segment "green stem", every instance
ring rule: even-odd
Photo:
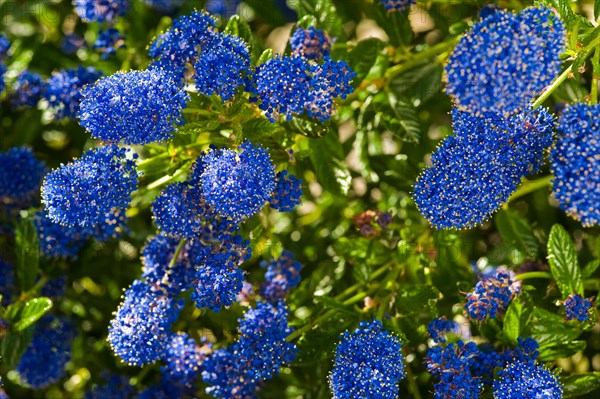
[[[341,293],[336,296],[335,299],[337,300],[341,300],[347,296],[350,295],[363,286],[363,284],[361,283],[357,283],[349,287]],[[372,279],[374,279],[380,276],[386,272],[389,268],[389,264],[386,264],[372,273],[370,277]]]
[[[515,275],[518,279],[523,281],[524,280],[536,278],[549,279],[553,278],[552,277],[551,273],[547,272],[539,271],[535,271],[537,272],[529,272]]]
[[[169,268],[172,268],[176,263],[186,243],[186,239],[182,238],[179,242],[174,254],[170,261],[168,265]]]
[[[150,190],[157,188],[175,179],[184,173],[185,173],[185,168],[180,168],[172,175],[168,175],[164,176],[157,180],[147,185],[147,189]]]
[[[550,185],[554,176],[550,175],[539,179],[531,181],[527,180],[523,182],[515,193],[509,198],[509,202],[513,201],[528,194]]]
[[[416,399],[422,399],[418,386],[416,382],[416,378],[410,366],[410,365],[407,364],[405,369],[409,386],[408,388],[411,393],[413,398]]]
[[[552,84],[552,85],[545,90],[532,105],[534,109],[538,107],[543,104],[543,102],[547,100],[551,95],[570,75],[572,70],[573,64],[571,64]]]

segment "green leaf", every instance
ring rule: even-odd
[[[34,224],[32,218],[27,218],[20,221],[16,227],[15,232],[16,250],[15,248],[16,262],[16,274],[18,287],[22,293],[33,287],[38,276],[39,262],[39,238]]]
[[[272,49],[269,48],[269,49],[264,50],[262,54],[261,54],[257,63],[257,65],[260,65],[273,58],[274,58],[275,55]]]
[[[7,308],[5,317],[10,322],[12,331],[21,331],[32,325],[52,308],[52,302],[49,298],[43,297],[35,298],[25,302],[19,302],[12,304]]]
[[[503,332],[505,337],[509,340],[512,345],[516,345],[519,339],[517,338],[526,336],[527,326],[534,310],[531,300],[527,294],[522,294],[512,300],[506,312],[503,324]]]
[[[22,331],[14,332],[16,331],[10,331],[0,339],[0,355],[2,360],[3,368],[12,369],[16,366],[20,359],[33,335],[34,328],[32,326]]]
[[[563,389],[564,399],[580,396],[600,390],[600,372],[596,372],[580,373],[562,377],[561,382],[563,385]]]
[[[385,31],[389,38],[391,44],[397,47],[401,45],[407,45],[413,39],[413,33],[408,16],[408,12],[387,12],[381,3],[382,2],[377,2],[373,8],[372,6],[373,17],[379,26]]]
[[[225,33],[231,34],[239,37],[246,42],[248,46],[251,54],[254,40],[251,28],[246,21],[242,20],[239,15],[233,15],[229,20],[224,30]]]
[[[496,215],[495,222],[499,232],[505,242],[509,245],[519,250],[525,254],[528,259],[536,259],[539,252],[539,242],[535,235],[527,220],[516,212],[509,210],[502,210]]]
[[[416,285],[399,291],[394,306],[401,314],[414,314],[429,311],[433,313],[435,309],[435,305],[440,295],[439,291],[435,287],[428,285]]]
[[[583,296],[583,284],[574,245],[568,233],[561,225],[555,224],[551,230],[548,242],[548,258],[552,274],[561,292],[563,300],[572,294],[577,293]]]
[[[443,66],[434,60],[428,60],[427,62],[416,67],[408,70],[394,77],[389,83],[390,90],[400,99],[417,107],[437,95],[441,95]]]
[[[384,47],[384,43],[380,40],[376,38],[369,38],[358,42],[358,43],[349,54],[349,64],[356,74],[356,76],[352,83],[353,87],[357,88],[362,82],[376,63],[378,57],[381,51]]]
[[[337,136],[334,132],[330,132],[321,139],[312,139],[310,146],[312,150],[310,157],[318,182],[323,186],[325,190],[337,195],[346,195],[349,189],[351,181],[350,173],[343,159],[344,153]]]
[[[299,2],[298,9],[299,20],[306,16],[313,16],[318,22],[319,28],[324,29],[333,37],[337,37],[339,41],[345,39],[345,33],[343,28],[343,24],[338,14],[335,6],[332,0],[304,0]]]
[[[421,135],[420,121],[415,108],[411,105],[397,99],[392,93],[388,93],[388,98],[391,109],[395,118],[393,120],[382,118],[382,121],[390,122],[387,126],[389,130],[393,133],[395,137],[404,141],[414,143],[418,143],[420,139]],[[396,128],[391,127],[396,125]]]
[[[597,19],[600,17],[600,0],[595,0],[594,5],[594,18]]]
[[[543,362],[566,358],[571,356],[580,351],[584,350],[586,346],[586,341],[577,340],[576,341],[564,342],[559,342],[546,345],[540,345],[539,350],[539,360]]]
[[[564,323],[564,318],[556,314],[540,308],[535,308],[532,322],[530,323],[531,335],[540,345],[550,345],[563,342],[568,342],[574,340],[579,336],[581,332],[568,326],[568,325]]]
[[[596,259],[597,260],[590,261],[583,269],[581,275],[582,273],[582,278],[584,279],[592,277],[593,273],[600,267],[600,260]]]

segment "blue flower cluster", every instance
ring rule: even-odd
[[[493,384],[493,391],[494,399],[560,399],[563,397],[562,392],[562,386],[555,375],[547,369],[532,362],[522,362],[518,361],[508,365],[498,373],[498,377]]]
[[[587,227],[600,224],[600,104],[590,105],[581,103],[568,106],[564,111],[558,122],[559,138],[551,153],[551,168],[554,175],[553,186],[553,195],[559,202],[560,208]]]
[[[13,265],[1,257],[0,258],[0,295],[2,296],[1,305],[4,306],[8,305],[10,303],[15,285],[15,270]]]
[[[203,159],[204,166],[199,176],[202,195],[210,206],[215,208],[221,215],[237,222],[241,221],[259,212],[270,199],[276,187],[274,167],[266,150],[247,141],[240,145],[239,151],[224,149],[210,151]]]
[[[88,130],[94,138],[98,138],[106,142],[132,144],[143,144],[171,139],[175,124],[182,124],[182,111],[189,99],[187,93],[171,79],[169,75],[154,70],[142,71],[120,72],[100,80],[82,90],[82,98],[79,115],[81,126]]]
[[[290,40],[290,44],[293,54],[300,55],[312,60],[319,60],[329,56],[331,51],[332,41],[327,32],[311,26],[307,29],[301,28],[297,28],[291,36]]]
[[[54,300],[61,298],[65,296],[67,286],[67,282],[66,275],[62,274],[61,276],[53,278],[48,279],[46,283],[42,287],[40,292],[41,296],[48,297]]]
[[[521,289],[519,281],[511,277],[511,272],[502,267],[497,269],[496,273],[491,277],[487,277],[480,280],[476,285],[474,291],[466,295],[467,302],[465,306],[471,318],[482,322],[486,317],[495,318],[498,314],[506,309],[513,298],[519,293]]]
[[[591,299],[585,298],[578,294],[572,294],[564,301],[565,311],[565,320],[577,320],[580,322],[585,322],[590,320],[590,313],[593,303]]]
[[[451,333],[457,334],[460,330],[460,326],[455,322],[442,317],[433,320],[427,325],[427,329],[430,336],[432,340],[436,343],[442,343],[446,342],[446,334]]]
[[[276,179],[277,183],[270,201],[270,206],[275,209],[281,212],[291,212],[295,207],[301,203],[302,189],[302,181],[292,174],[289,174],[287,170],[277,172]]]
[[[75,334],[75,330],[68,320],[50,315],[45,315],[36,323],[33,337],[29,343],[16,368],[22,381],[27,385],[34,389],[40,389],[52,384],[59,380],[64,374],[66,363],[71,359],[71,343]]]
[[[240,322],[239,331],[240,335],[237,341],[229,347],[215,350],[205,361],[202,376],[205,383],[209,385],[205,392],[221,399],[255,398],[255,393],[263,382],[278,374],[282,365],[289,364],[294,359],[296,352],[295,344],[286,342],[286,338],[291,332],[287,321],[288,309],[282,301],[274,305],[269,303],[259,302],[256,307],[248,309]]]
[[[448,137],[441,143],[431,159],[432,166],[424,170],[415,183],[413,194],[414,201],[422,214],[437,228],[470,228],[483,222],[505,202],[516,189],[523,177],[540,169],[544,159],[544,150],[552,144],[552,134],[553,118],[545,109],[527,110],[505,118],[493,113],[478,115],[454,108],[452,114],[454,134]]]
[[[180,240],[177,238],[169,236],[164,233],[160,233],[149,240],[142,251],[143,271],[142,276],[149,285],[161,287],[171,295],[175,296],[189,289],[193,285],[195,269],[198,261],[205,258],[210,254],[211,248],[204,245],[197,240],[188,241],[183,248],[178,258],[172,266],[169,265],[175,253]]]
[[[396,11],[405,13],[409,10],[410,6],[416,3],[416,0],[379,0],[380,2],[388,12],[394,12]]]
[[[237,13],[237,9],[240,4],[241,0],[208,0],[206,3],[205,8],[210,14],[219,15],[224,19],[228,19],[232,16]]]
[[[125,48],[125,40],[123,36],[118,29],[112,27],[107,29],[100,31],[96,40],[94,43],[93,48],[99,51],[102,55],[102,59],[108,59],[109,56],[116,53],[116,51],[120,49]]]
[[[80,159],[56,169],[46,176],[42,189],[42,199],[49,217],[55,222],[69,226],[81,228],[80,234],[90,234],[102,239],[117,233],[125,221],[125,210],[129,205],[131,193],[137,188],[137,174],[134,160],[127,159],[127,150],[111,145],[87,151]]]
[[[177,333],[170,337],[162,355],[162,359],[166,364],[160,369],[166,377],[177,383],[189,388],[193,386],[202,369],[204,360],[204,356],[201,352],[201,348],[196,344],[195,340],[184,333]]]
[[[134,387],[130,383],[128,377],[115,374],[111,374],[103,371],[102,378],[107,383],[104,385],[96,385],[86,394],[85,399],[129,399],[134,397],[135,391]]]
[[[139,366],[153,362],[161,357],[163,352],[166,340],[170,334],[170,327],[177,318],[182,304],[159,289],[154,288],[139,280],[135,280],[129,289],[125,293],[124,298],[109,326],[108,340],[114,352],[126,363]]]
[[[75,118],[78,114],[81,97],[81,88],[87,84],[94,82],[103,74],[92,67],[85,68],[81,66],[75,69],[67,69],[59,71],[55,71],[49,79],[43,96],[47,100],[50,107],[55,113],[55,119]]]
[[[560,71],[561,63],[559,56],[565,49],[565,28],[562,22],[550,8],[527,8],[518,15],[500,10],[490,15],[474,26],[460,41],[451,55],[446,69],[448,80],[446,91],[452,96],[461,109],[467,109],[473,112],[502,112],[506,115],[524,108],[547,86],[553,81]]]
[[[260,264],[262,268],[266,267],[265,280],[261,287],[261,294],[265,300],[271,303],[276,303],[284,299],[290,292],[294,288],[300,283],[301,279],[300,272],[303,265],[295,259],[294,254],[287,250],[284,250],[277,260],[271,259],[268,263],[264,261]]]
[[[116,18],[125,14],[130,8],[130,0],[72,0],[75,7],[75,11],[84,22],[113,22]]]
[[[213,245],[211,252],[205,259],[197,259],[198,266],[195,276],[195,287],[190,296],[198,308],[209,308],[214,311],[219,311],[222,306],[229,306],[236,301],[238,295],[243,288],[244,272],[238,267],[252,256],[249,241],[245,241],[239,236],[228,236],[219,243]]]
[[[294,116],[305,114],[322,122],[328,120],[333,112],[333,99],[337,97],[344,98],[354,90],[350,83],[356,75],[346,62],[330,60],[327,56],[322,64],[315,63],[300,55],[275,57],[258,66],[253,82],[254,86],[253,90],[259,101],[259,106],[266,114],[267,118],[272,122],[282,116],[289,120]]]
[[[38,74],[25,70],[18,77],[15,83],[13,92],[11,99],[13,106],[18,107],[36,107],[44,92],[46,87],[46,83],[42,77]]]
[[[194,77],[196,90],[201,93],[206,95],[210,95],[219,94],[224,102],[234,97],[238,89],[246,85],[250,74],[250,57],[248,48],[245,42],[238,37],[226,34],[220,34],[207,43],[199,55],[194,65],[195,69]]]
[[[34,204],[42,179],[46,172],[46,168],[45,163],[37,159],[32,150],[28,147],[13,147],[7,151],[0,153],[0,167],[2,171],[0,174],[0,206],[8,208],[26,208]]]
[[[398,395],[399,381],[405,377],[404,368],[404,360],[401,350],[402,344],[398,338],[385,330],[379,319],[369,322],[361,322],[358,328],[352,333],[346,332],[342,335],[341,340],[337,347],[333,369],[329,377],[329,385],[334,399],[370,398],[385,399],[395,399]]]
[[[449,399],[457,397],[467,399],[478,399],[483,389],[483,384],[478,378],[474,378],[471,370],[477,360],[479,350],[477,346],[474,342],[465,343],[459,340],[455,343],[451,343],[444,347],[436,346],[428,350],[426,357],[426,369],[439,380],[434,385],[434,399]]]
[[[64,36],[61,43],[61,48],[62,52],[69,55],[74,54],[82,47],[86,46],[86,42],[84,38],[80,35],[76,33],[72,33]]]
[[[71,227],[58,224],[48,217],[47,213],[43,211],[38,211],[34,219],[34,223],[37,231],[40,243],[40,253],[51,258],[66,258],[74,260],[78,258],[78,253],[83,247],[88,235],[82,235],[78,230]]]

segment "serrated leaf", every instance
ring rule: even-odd
[[[563,385],[563,394],[565,399],[580,396],[600,390],[600,372],[595,372],[581,373],[568,375],[561,378],[561,382]]]
[[[388,97],[389,103],[395,117],[395,122],[397,122],[399,129],[392,130],[392,133],[401,140],[413,143],[419,143],[421,135],[420,121],[415,108],[411,105],[397,99],[392,93],[388,93]]]
[[[516,212],[509,210],[503,210],[498,213],[495,219],[496,225],[501,236],[506,243],[524,253],[528,259],[536,259],[539,252],[539,242],[535,235],[527,220]]]
[[[530,299],[526,294],[521,294],[511,302],[505,314],[503,325],[503,332],[505,337],[509,340],[512,345],[516,345],[519,337],[527,336],[526,331],[528,323],[533,313],[534,309]]]
[[[22,293],[33,287],[38,276],[39,264],[39,238],[34,224],[32,218],[27,219],[22,219],[16,227],[15,232],[16,250],[15,248],[16,264],[16,274],[18,287]]]
[[[564,342],[558,342],[550,344],[544,345],[540,345],[539,350],[539,360],[543,362],[566,358],[571,356],[580,351],[584,350],[586,346],[586,341],[577,340],[576,341]]]
[[[52,308],[52,302],[49,298],[43,297],[35,298],[25,302],[20,302],[12,304],[7,308],[5,317],[10,322],[12,331],[21,331],[32,325]]]
[[[396,97],[417,107],[433,97],[441,94],[443,68],[441,64],[433,60],[406,71],[394,77],[389,83],[389,87]]]
[[[548,241],[548,258],[552,274],[561,292],[563,300],[575,292],[583,296],[583,284],[580,271],[578,264],[577,256],[573,242],[567,232],[561,225],[555,224],[551,230]]]
[[[535,339],[540,345],[545,345],[545,346],[574,340],[580,335],[580,331],[572,328],[565,324],[563,317],[537,307],[534,312],[533,320],[530,324],[531,337]]]
[[[596,259],[597,260],[590,261],[583,269],[581,274],[583,279],[590,278],[593,274],[600,266],[600,260]]]
[[[353,71],[357,74],[352,83],[353,87],[357,88],[362,82],[376,63],[377,58],[384,47],[384,43],[380,40],[376,38],[370,38],[359,41],[352,51],[350,53],[348,62]]]

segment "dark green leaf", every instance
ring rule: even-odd
[[[334,194],[346,194],[350,186],[350,173],[345,163],[341,158],[343,157],[343,150],[335,132],[329,132],[323,139],[311,139],[311,150],[310,158],[314,167],[318,182],[328,191]]]
[[[333,37],[341,39],[345,38],[345,35],[342,22],[337,12],[333,0],[304,0],[298,3],[298,12],[300,19],[306,16],[313,16],[318,22],[318,26],[320,29],[324,29]]]
[[[590,261],[583,269],[581,274],[583,279],[590,278],[594,273],[600,266],[600,260],[596,259],[597,260]]]
[[[527,294],[522,294],[512,300],[506,312],[503,325],[503,332],[505,337],[509,340],[512,345],[517,345],[517,338],[526,336],[527,326],[534,310],[531,300]]]
[[[240,18],[239,15],[233,15],[229,20],[224,30],[225,33],[231,34],[239,37],[245,41],[249,48],[250,53],[254,42],[252,31],[248,23]]]
[[[563,385],[563,389],[564,399],[580,396],[600,390],[600,372],[596,372],[580,373],[562,377],[561,382]]]
[[[16,331],[10,331],[0,339],[0,355],[2,359],[3,368],[10,369],[15,367],[20,359],[33,335],[34,327],[32,326],[22,331],[14,332]]]
[[[378,25],[385,31],[389,38],[391,44],[395,46],[406,45],[410,42],[413,37],[413,33],[408,16],[408,12],[387,12],[381,3],[382,2],[377,2],[372,9],[374,18]]]
[[[49,298],[43,297],[32,299],[24,303],[22,302],[18,302],[11,305],[7,308],[5,317],[10,322],[12,331],[21,331],[34,324],[38,320],[47,312],[52,308],[52,302]]]
[[[415,106],[419,106],[436,95],[441,95],[441,84],[443,68],[442,65],[434,60],[429,61],[417,67],[408,70],[394,77],[389,83],[389,87],[396,97]]]
[[[539,308],[535,308],[534,314],[532,322],[530,323],[531,335],[540,345],[547,345],[570,341],[575,339],[580,335],[580,331],[569,327],[568,325],[564,323],[564,318],[554,313]]]
[[[424,311],[432,311],[435,304],[439,297],[439,292],[435,287],[427,285],[418,285],[400,290],[393,306],[402,314],[411,314],[420,313]]]
[[[536,259],[539,252],[539,241],[535,236],[531,227],[527,220],[516,212],[509,210],[502,210],[496,215],[495,222],[499,232],[505,242],[509,245],[523,252],[528,259]]]
[[[38,276],[39,262],[39,241],[36,229],[32,219],[28,218],[20,221],[15,230],[15,235],[16,247],[15,251],[16,259],[16,275],[19,289],[22,293],[33,287]]]
[[[548,241],[548,258],[552,274],[561,292],[563,299],[566,299],[570,294],[577,293],[583,296],[583,284],[574,245],[568,233],[561,225],[555,224],[551,230]]]
[[[560,342],[544,345],[540,345],[539,350],[539,360],[543,362],[556,360],[569,357],[580,351],[584,350],[586,346],[586,342],[579,340],[580,341]]]
[[[345,305],[341,302],[333,298],[326,296],[316,296],[315,299],[316,303],[323,305],[325,309],[335,310],[339,312],[351,314],[355,314],[353,307],[349,305]]]
[[[358,88],[376,62],[377,58],[384,46],[384,43],[380,40],[376,38],[368,38],[370,39],[361,40],[349,54],[349,64],[356,74],[356,76],[352,83],[353,87]]]
[[[382,121],[386,121],[390,122],[387,126],[395,136],[396,138],[413,143],[418,143],[420,139],[421,135],[420,121],[414,106],[398,100],[392,93],[388,93],[389,103],[394,116],[393,120],[385,118],[385,114],[382,115]]]

